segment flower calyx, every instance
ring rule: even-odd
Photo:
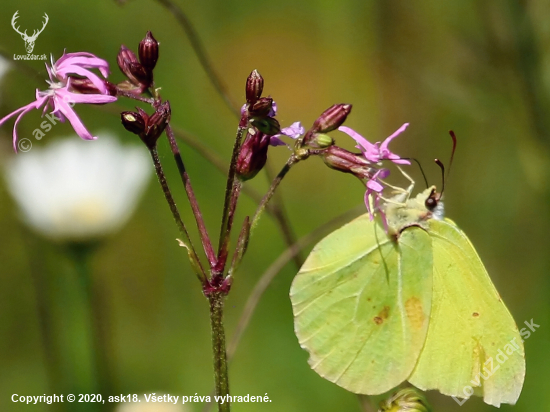
[[[129,131],[139,136],[148,148],[150,150],[155,148],[158,139],[170,121],[171,111],[169,100],[163,103],[158,105],[154,113],[150,117],[145,111],[140,108],[137,108],[137,112],[126,111],[121,113],[121,120],[124,127]]]

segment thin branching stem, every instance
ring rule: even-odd
[[[170,125],[167,125],[165,130],[168,137],[168,140],[182,180],[197,225],[204,250],[211,267],[215,266],[216,259],[212,244],[205,225],[203,217],[193,190],[189,176],[186,170],[173,132]]]
[[[267,193],[265,194],[257,208],[257,209],[251,221],[251,231],[257,223],[259,218],[265,209],[268,203],[274,195],[275,191],[292,166],[296,164],[299,160],[296,156],[292,155],[272,182],[272,183]]]
[[[236,179],[236,173],[237,161],[241,145],[244,132],[246,128],[245,126],[239,125],[237,131],[231,159],[226,186],[222,220],[221,225],[218,252],[218,261],[220,257],[227,256],[227,248],[229,241],[231,228],[237,201],[240,194],[241,182]],[[219,261],[220,265],[217,266],[216,271],[222,273],[225,262]]]
[[[194,248],[191,239],[179,212],[168,185],[156,148],[152,148],[150,152],[155,167],[155,171],[167,202],[180,232],[184,239],[183,242],[188,251],[191,263],[201,283],[205,284],[207,281],[206,275]]]
[[[171,0],[156,0],[162,5],[169,10],[176,19],[185,32],[198,59],[205,72],[219,95],[222,97],[227,106],[236,116],[240,116],[240,109],[236,103],[231,98],[225,85],[215,70],[209,58],[206,50],[202,43],[198,34],[191,23],[191,22],[183,10]]]

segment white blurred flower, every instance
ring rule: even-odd
[[[31,151],[13,156],[5,169],[8,188],[22,210],[23,218],[31,227],[47,237],[58,240],[72,240],[81,241],[93,239],[106,235],[119,229],[130,217],[152,171],[147,152],[143,147],[124,146],[107,133],[98,133],[99,139],[95,141],[83,141],[73,137],[53,142],[44,148],[34,147]]]
[[[7,72],[11,67],[10,61],[0,55],[0,81],[2,78]]]
[[[4,76],[9,70],[11,67],[10,61],[0,55],[0,83],[1,85]],[[0,102],[1,100],[1,90],[0,92]]]

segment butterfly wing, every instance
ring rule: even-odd
[[[295,319],[295,331],[301,346],[310,353],[309,364],[319,375],[355,393],[376,394],[385,392],[398,385],[409,377],[417,361],[426,337],[432,293],[432,271],[433,267],[430,236],[421,228],[412,228],[402,235],[398,244],[391,240],[379,224],[369,221],[368,215],[363,215],[329,235],[314,248],[293,282],[290,293]]]
[[[498,407],[502,403],[515,404],[521,391],[525,373],[524,347],[514,320],[502,301],[474,248],[464,233],[450,220],[439,221],[431,218],[428,223],[433,249],[433,298],[430,322],[426,342],[415,369],[409,381],[422,390],[436,389],[446,395],[467,398],[473,393],[483,397],[485,402]]]

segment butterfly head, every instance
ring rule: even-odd
[[[406,228],[412,226],[419,226],[427,230],[429,229],[427,223],[429,219],[443,220],[444,216],[444,207],[441,194],[437,192],[435,186],[433,186],[421,192],[415,197],[409,197],[406,201],[402,202],[402,193],[389,200],[383,205],[382,210],[385,216],[389,235],[398,235]]]

